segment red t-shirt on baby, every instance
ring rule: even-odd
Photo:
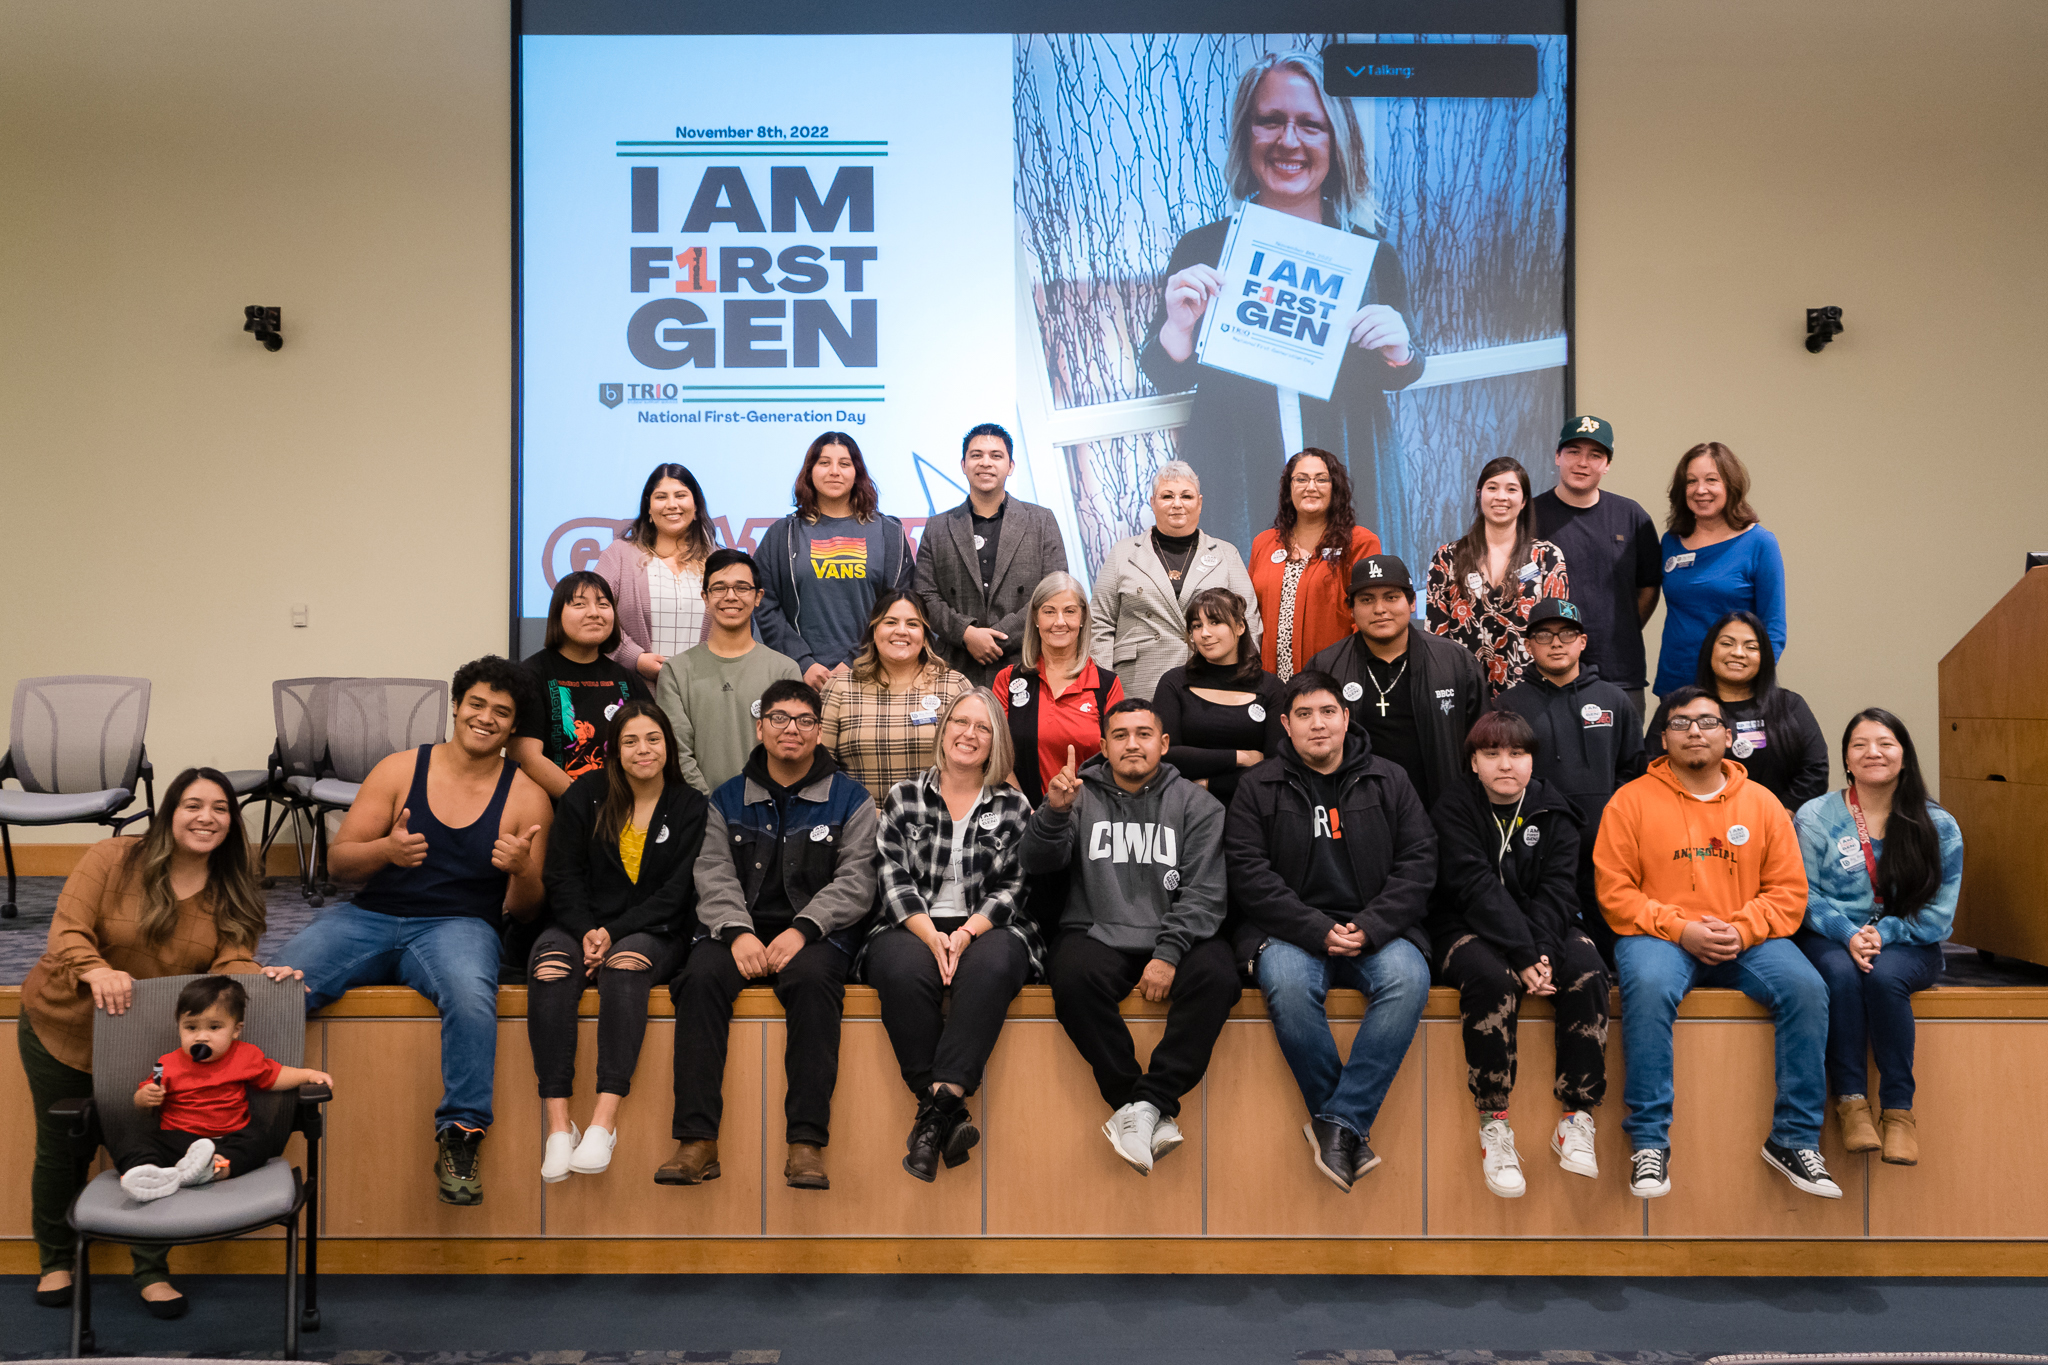
[[[211,1137],[237,1132],[249,1123],[248,1085],[266,1088],[275,1082],[283,1067],[249,1043],[237,1039],[219,1060],[198,1064],[181,1048],[160,1057],[166,1096],[158,1114],[161,1129]]]

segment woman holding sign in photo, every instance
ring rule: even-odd
[[[1200,366],[1195,353],[1203,319],[1223,288],[1219,264],[1232,221],[1226,217],[1189,232],[1177,244],[1168,265],[1163,298],[1140,356],[1141,369],[1161,392],[1195,391],[1194,410],[1179,439],[1178,455],[1196,470],[1220,516],[1213,519],[1212,531],[1249,553],[1253,489],[1262,489],[1290,453],[1310,444],[1333,452],[1350,470],[1357,523],[1380,525],[1378,464],[1394,456],[1392,416],[1385,394],[1419,380],[1425,363],[1409,337],[1406,271],[1391,243],[1379,242],[1366,283],[1363,306],[1336,320],[1351,344],[1328,402],[1229,372]],[[1324,101],[1321,59],[1312,53],[1269,55],[1243,74],[1233,103],[1225,172],[1233,205],[1249,203],[1370,238],[1378,228],[1368,140],[1346,100]]]

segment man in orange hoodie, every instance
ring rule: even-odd
[[[1818,1151],[1825,1099],[1824,1066],[1828,1004],[1825,984],[1790,938],[1803,922],[1808,886],[1792,818],[1773,794],[1749,780],[1742,765],[1724,758],[1730,737],[1717,700],[1699,687],[1684,687],[1666,697],[1662,711],[1665,755],[1616,793],[1603,814],[1593,861],[1602,912],[1618,936],[1614,952],[1623,996],[1622,1029],[1627,1068],[1625,1128],[1633,1145],[1631,1191],[1648,1199],[1670,1191],[1668,1134],[1673,1108],[1673,1025],[1681,999],[1697,985],[1738,989],[1769,1009],[1775,1024],[1777,1093],[1771,1132],[1762,1150],[1764,1160],[1802,1191],[1824,1198],[1842,1198]]]

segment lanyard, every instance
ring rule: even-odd
[[[1503,827],[1497,814],[1492,817],[1500,834],[1500,838],[1496,856],[1496,866],[1497,874],[1504,886],[1505,880],[1503,865],[1505,854],[1512,846],[1514,833],[1520,822],[1523,803],[1526,798],[1526,787],[1516,804],[1514,813]]]
[[[1877,863],[1867,823],[1852,783],[1845,788],[1845,798],[1853,819],[1868,874],[1872,884],[1874,906],[1881,908],[1884,902],[1879,885]]]

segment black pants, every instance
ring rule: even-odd
[[[596,1092],[627,1096],[644,1039],[651,983],[672,977],[682,945],[673,935],[636,932],[613,944],[594,980],[599,994]],[[584,963],[580,937],[551,925],[536,938],[527,967],[529,1041],[542,1100],[572,1096],[580,998],[593,983]]]
[[[1152,1103],[1166,1117],[1177,1115],[1181,1097],[1200,1083],[1229,1012],[1241,996],[1240,980],[1228,945],[1220,938],[1207,939],[1191,947],[1178,965],[1171,988],[1165,1031],[1144,1070],[1138,1065],[1131,1036],[1118,1007],[1136,985],[1152,955],[1148,952],[1122,952],[1092,939],[1083,931],[1069,931],[1060,938],[1050,960],[1049,975],[1057,1018],[1092,1069],[1102,1097],[1113,1109],[1139,1101]]]
[[[1499,952],[1476,935],[1466,934],[1442,944],[1438,955],[1444,980],[1459,990],[1469,1087],[1480,1111],[1495,1112],[1507,1110],[1517,1071],[1517,1033],[1521,983]],[[1553,962],[1556,1070],[1553,1095],[1569,1110],[1589,1110],[1601,1104],[1606,1088],[1604,1049],[1607,1034],[1610,978],[1595,946],[1582,931],[1568,931],[1560,962]]]
[[[123,1174],[140,1165],[174,1166],[184,1157],[192,1144],[205,1136],[171,1129],[137,1131],[114,1155],[116,1168]],[[216,1156],[229,1158],[230,1166],[225,1178],[237,1177],[259,1168],[278,1155],[268,1134],[252,1126],[226,1134],[211,1136]]]
[[[867,941],[865,975],[880,997],[881,1016],[907,1086],[921,1100],[939,1082],[954,1084],[971,1096],[979,1087],[986,1062],[1000,1034],[1008,1007],[1029,974],[1029,956],[1022,940],[1003,929],[992,929],[975,940],[960,957],[951,986],[951,1011],[941,1012],[945,990],[932,949],[900,925],[883,931]]]
[[[676,1012],[674,1137],[681,1141],[717,1139],[722,1117],[722,1090],[733,1004],[740,991],[750,985],[771,985],[786,1014],[786,1142],[827,1145],[831,1100],[836,1084],[845,983],[851,963],[847,953],[828,939],[805,945],[778,973],[751,982],[741,975],[728,944],[706,938],[695,943],[670,989]]]

